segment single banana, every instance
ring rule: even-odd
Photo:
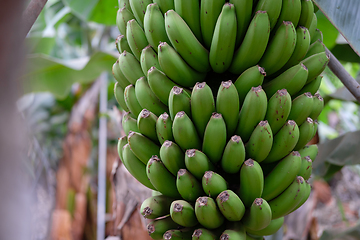
[[[139,131],[137,125],[137,119],[133,118],[130,114],[130,112],[126,112],[123,116],[122,121],[122,127],[126,135],[128,135],[130,131],[134,131],[137,132]]]
[[[176,187],[176,177],[169,172],[164,165],[160,159],[155,155],[153,155],[148,162],[146,166],[146,173],[150,181],[156,189],[157,190],[163,194],[167,196],[175,198],[179,198],[181,197]]]
[[[297,175],[300,176],[301,176],[306,180],[307,180],[311,177],[312,171],[312,161],[310,157],[308,156],[306,156],[301,158],[301,167]]]
[[[127,40],[130,48],[131,49],[133,54],[136,58],[139,62],[140,60],[140,56],[142,51],[145,47],[149,45],[143,29],[142,28],[135,19],[132,19],[127,22],[126,35]],[[144,74],[146,75],[146,71]]]
[[[298,96],[306,92],[309,92],[314,96],[319,89],[320,87],[323,76],[319,75],[319,76],[315,78],[316,79],[312,81],[304,86],[295,96]]]
[[[172,141],[173,141],[172,128],[172,122],[168,114],[165,112],[158,117],[156,124],[156,131],[157,137],[161,145],[162,144],[167,140]]]
[[[216,240],[218,239],[217,235],[213,232],[205,228],[199,228],[194,231],[192,236],[192,240]]]
[[[169,96],[168,104],[170,116],[173,121],[175,117],[175,116],[178,112],[183,111],[189,116],[191,116],[190,103],[190,95],[180,87],[174,86],[171,90]]]
[[[224,178],[219,174],[215,172],[211,171],[206,171],[203,177],[202,178],[202,186],[204,191],[206,195],[215,199],[221,192],[226,190],[227,188],[228,190],[228,184]]]
[[[317,26],[317,17],[314,11],[311,23],[309,27],[309,30],[311,38],[315,35],[316,30]]]
[[[264,159],[263,163],[271,163],[279,160],[286,156],[292,151],[296,144],[298,140],[299,136],[299,130],[298,126],[295,121],[289,119],[274,137],[274,140],[272,148],[269,154],[265,160]]]
[[[155,114],[151,112],[146,109],[143,109],[138,116],[137,121],[137,125],[139,132],[153,141],[153,142],[158,143],[159,143],[156,131],[156,123],[158,119],[158,118]]]
[[[193,205],[192,205],[188,202],[184,200],[176,200],[171,203],[170,210],[170,215],[173,220],[180,225],[184,227],[193,227],[197,225],[198,223],[195,213],[195,210]]]
[[[118,83],[117,81],[114,86],[114,95],[117,101],[120,106],[124,111],[128,112],[130,111],[127,106],[124,98],[124,90]]]
[[[174,142],[167,140],[162,144],[162,145],[160,149],[160,158],[167,169],[175,176],[176,176],[179,170],[185,168],[185,162],[184,160],[185,156],[184,154],[178,145]]]
[[[134,55],[128,52],[124,51],[124,52],[120,54],[119,59],[118,57],[120,69],[123,74],[126,78],[131,84],[135,84],[137,79],[141,77],[145,76],[141,68],[141,66],[139,62],[135,57]]]
[[[119,85],[122,89],[124,89],[130,84],[131,84],[127,79],[122,72],[120,68],[119,62],[118,60],[113,64],[112,71],[113,75]]]
[[[250,229],[254,231],[257,231],[263,229],[269,225],[272,219],[272,210],[270,204],[264,199],[260,198],[256,198],[253,202],[249,209],[245,212],[244,216],[241,221],[245,227],[245,228]]]
[[[195,229],[191,228],[183,228],[181,229],[172,229],[165,232],[163,236],[163,240],[177,240],[190,239],[192,236],[193,230]]]
[[[203,190],[202,185],[189,171],[184,168],[185,169],[180,169],[177,174],[176,186],[182,198],[187,201],[194,202],[195,202],[198,197],[202,196],[206,195],[205,194]]]
[[[203,42],[202,36],[200,28],[201,27],[200,22],[200,1],[198,0],[189,0],[185,1],[181,0],[174,0],[174,10],[186,23],[198,40],[199,42]]]
[[[152,112],[157,116],[161,115],[163,113],[168,111],[168,110],[167,106],[160,101],[152,91],[146,79],[146,77],[140,77],[136,82],[135,87],[136,99],[137,97],[139,103],[142,108],[145,108]]]
[[[235,8],[233,4],[229,3],[225,3],[223,7],[220,15],[217,20],[211,44],[209,56],[210,64],[213,71],[217,73],[223,73],[229,68],[232,61],[234,52],[236,36],[237,32],[237,24]]]
[[[148,70],[152,67],[156,67],[157,69],[161,70],[158,60],[158,58],[157,54],[150,45],[148,45],[141,51],[140,60],[141,67],[145,76],[147,76],[148,72]]]
[[[118,1],[119,3],[119,7],[120,9],[124,7],[128,9],[128,10],[132,12],[131,7],[129,3],[129,0],[120,0]]]
[[[146,218],[149,219],[153,219],[167,215],[170,213],[170,207],[174,199],[170,197],[163,195],[159,195],[155,196],[152,196],[144,200],[140,207],[140,214]]]
[[[212,198],[208,197],[200,197],[196,200],[195,207],[195,213],[198,220],[201,225],[208,229],[215,229],[219,227],[223,224],[225,219],[217,207],[217,206],[215,202]]]
[[[304,191],[300,194],[302,194],[302,200],[290,211],[292,212],[299,208],[301,206],[306,202],[309,197],[311,193],[311,185],[307,182],[309,181],[305,181],[305,187],[304,185],[302,191]]]
[[[294,146],[294,150],[299,150],[301,149],[313,138],[314,134],[314,122],[309,116],[299,127],[299,139],[295,147]]]
[[[175,141],[180,147],[183,151],[186,151],[186,149],[193,149],[191,148],[200,149],[201,147],[201,141],[198,135],[197,134],[194,124],[184,111],[181,111],[176,114],[174,119],[173,122],[173,136]]]
[[[270,25],[270,26],[271,31],[275,26],[280,15],[282,6],[282,0],[259,0],[254,10],[254,12],[259,11],[266,11],[269,17]]]
[[[311,38],[311,43],[313,43],[318,40],[323,41],[323,36],[322,32],[318,29],[316,29],[313,36]]]
[[[165,20],[163,14],[160,10],[159,5],[156,3],[152,3],[147,6],[144,18],[144,29],[145,35],[149,43],[154,49],[157,53],[158,50],[158,46],[160,42],[166,42],[170,45],[170,41],[166,33],[165,26]]]
[[[204,45],[207,49],[210,49],[212,39],[216,23],[219,16],[222,8],[225,3],[225,0],[220,0],[216,1],[210,0],[201,0],[200,9],[200,27],[203,41]]]
[[[171,229],[175,229],[179,227],[179,225],[173,221],[171,217],[170,216],[166,216],[168,217],[160,218],[156,219],[152,221],[147,225],[147,229],[150,237],[155,240],[163,240],[163,234],[167,231]]]
[[[125,35],[118,35],[118,36],[115,42],[116,46],[117,49],[120,54],[124,51],[126,51],[132,53],[132,52],[128,43],[126,39]],[[126,33],[127,32],[123,33],[126,34]]]
[[[306,84],[312,81],[323,72],[329,61],[330,57],[325,52],[321,52],[310,56],[303,60],[302,63],[307,67],[309,72],[308,77]]]
[[[123,153],[122,155],[123,149],[123,147],[128,143],[126,134],[125,136],[120,137],[118,140],[117,149],[118,155],[121,161],[124,163],[123,158]]]
[[[324,43],[320,40],[317,40],[309,46],[309,49],[307,53],[304,58],[306,58],[310,56],[318,53],[325,52],[325,47]]]
[[[193,87],[196,82],[201,81],[205,78],[206,74],[196,71],[185,62],[176,50],[172,48],[169,44],[165,42],[161,42],[158,46],[158,58],[161,68],[166,75],[172,80],[176,83],[182,86],[187,87]]]
[[[288,117],[289,120],[294,120],[299,127],[306,119],[311,114],[313,102],[313,96],[308,92],[305,93],[293,99],[290,113]]]
[[[259,66],[258,64],[247,69],[238,77],[234,83],[235,86],[238,92],[239,100],[241,106],[247,94],[251,89],[252,87],[256,87],[262,84],[266,75],[265,69]]]
[[[265,93],[261,86],[257,86],[259,87],[254,87],[250,90],[246,96],[243,104],[239,114],[239,122],[237,128],[235,132],[238,135],[242,138],[243,142],[247,142],[250,137],[252,132],[259,122],[263,120],[265,116],[267,108],[267,98]]]
[[[324,101],[320,94],[318,93],[316,93],[313,97],[312,111],[311,112],[309,116],[309,117],[313,119],[317,119],[320,114],[322,111],[324,107]]]
[[[250,137],[250,138],[245,147],[246,151],[246,156],[247,158],[251,158],[258,162],[259,163],[261,162],[267,157],[271,150],[273,142],[273,134],[270,126],[267,120],[264,121],[260,121],[260,122],[254,130]]]
[[[261,59],[258,64],[264,68],[265,68],[267,75],[269,76],[281,69],[285,65],[292,55],[294,51],[297,39],[296,35],[296,31],[292,22],[288,21],[283,21],[279,27],[274,34],[267,47]],[[271,2],[270,0],[266,1]]]
[[[239,96],[237,89],[230,79],[229,81],[222,81],[217,93],[216,102],[216,111],[221,114],[226,124],[226,130],[227,136],[232,136],[236,129],[238,122],[239,113],[240,109]]]
[[[239,172],[240,169],[245,159],[245,148],[243,143],[240,137],[234,134],[228,142],[224,150],[221,161],[221,166],[224,171],[231,174]]]
[[[279,90],[270,98],[268,102],[268,106],[265,117],[269,124],[273,135],[277,134],[277,133],[285,123],[287,119],[291,109],[291,97],[289,93],[288,93],[286,89],[282,89],[280,90]]]
[[[153,2],[158,4],[163,14],[165,14],[168,10],[176,8],[174,6],[174,0],[153,0]]]
[[[212,91],[210,87],[204,82],[197,82],[194,87],[191,94],[191,117],[198,133],[201,139],[203,137],[207,124],[211,117],[213,112],[215,112],[215,103]]]
[[[275,26],[274,29],[275,30],[280,26],[283,21],[291,21],[295,27],[297,25],[300,18],[301,10],[301,0],[282,0],[281,12],[280,13],[279,17]]]
[[[236,46],[236,48],[238,48],[243,40],[246,32],[250,23],[252,16],[253,1],[251,0],[230,0],[229,2],[233,4],[235,7],[237,23]]]
[[[117,11],[116,24],[119,30],[122,35],[126,35],[126,31],[127,23],[128,21],[135,18],[132,12],[128,8],[124,7],[122,7]]]
[[[244,38],[238,50],[235,51],[232,62],[229,68],[229,71],[234,74],[240,74],[248,68],[257,64],[262,57],[265,51],[266,47],[268,43],[270,32],[270,24],[269,20],[268,15],[265,11],[259,11],[255,13],[255,14],[248,28]]]
[[[125,144],[122,150],[122,157],[123,155],[122,161],[123,161],[126,168],[135,179],[136,179],[142,184],[147,187],[151,189],[156,190],[156,189],[153,185],[149,180],[146,173],[146,165],[136,157],[131,148],[129,144]]]
[[[272,235],[279,231],[279,230],[282,226],[284,222],[284,217],[282,217],[275,219],[271,220],[270,224],[266,227],[263,229],[257,231],[249,230],[251,229],[246,229],[246,232],[249,234],[257,236],[265,236]]]
[[[133,115],[138,116],[142,109],[143,109],[140,105],[136,97],[135,88],[135,86],[131,84],[124,89],[124,99],[127,106],[130,111]]]
[[[146,11],[147,5],[151,4],[152,2],[152,0],[129,0],[129,3],[130,5],[135,18],[141,27],[143,28],[144,20],[144,16]]]
[[[309,156],[312,161],[314,161],[318,153],[318,146],[315,144],[311,145],[308,145],[303,148],[304,149],[299,150],[299,152],[302,158],[308,156]]]
[[[228,221],[240,221],[242,218],[245,212],[245,207],[242,201],[236,193],[235,193],[231,190],[223,190],[216,198],[216,200],[219,210]]]
[[[253,203],[256,198],[260,198],[262,194],[264,185],[264,179],[263,172],[261,166],[257,162],[252,159],[249,159],[245,161],[240,170],[240,177],[239,196],[243,203],[244,203],[245,207],[249,208]]]
[[[154,155],[159,155],[160,147],[152,141],[143,135],[139,133],[131,131],[130,131],[128,135],[128,141],[132,151],[144,164],[147,164],[150,158]]]
[[[276,164],[276,165],[269,174],[265,177],[264,182],[264,187],[262,197],[268,201],[272,200],[276,197],[288,187],[293,181],[293,180],[297,175],[300,169],[301,165],[301,157],[298,151],[293,151],[288,155]]]
[[[215,168],[214,166],[208,158],[204,153],[196,149],[188,149],[185,154],[185,164],[188,171],[195,177],[200,180],[201,180],[206,171],[214,170]]]
[[[220,161],[225,147],[227,142],[225,141],[227,140],[226,133],[226,125],[224,120],[221,114],[217,113],[213,113],[206,127],[204,134],[202,146],[202,151],[207,155],[211,162],[215,164],[216,163]]]
[[[314,6],[312,0],[301,0],[301,11],[300,18],[298,24],[299,25],[303,26],[309,29],[310,26],[313,18],[314,8]]]
[[[226,231],[225,229],[220,237],[220,240],[233,240],[231,239],[245,240],[247,239],[246,234],[246,230],[242,223],[240,222],[231,222],[227,224],[226,229]]]

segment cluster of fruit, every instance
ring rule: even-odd
[[[317,119],[324,106],[323,100],[317,92],[322,79],[320,75],[329,60],[322,42],[321,32],[316,28],[317,22],[312,0],[186,0],[120,0],[120,9],[117,16],[117,25],[121,33],[115,42],[120,55],[113,67],[113,74],[117,81],[115,85],[115,96],[121,107],[128,112],[122,118],[122,125],[126,135],[118,140],[119,155],[124,165],[137,180],[157,193],[144,201],[141,207],[141,214],[148,219],[155,219],[147,225],[150,236],[154,239],[222,239],[248,239],[275,233],[283,224],[284,216],[299,208],[309,197],[311,188],[308,182],[312,169],[312,162],[317,154],[317,145],[305,146],[314,136],[317,130]]]

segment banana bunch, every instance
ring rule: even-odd
[[[322,42],[322,34],[316,27],[317,22],[313,2],[309,0],[215,0],[121,0],[116,22],[121,34],[116,40],[116,47],[120,54],[112,69],[116,81],[114,94],[120,106],[126,111],[121,122],[126,135],[118,140],[118,154],[124,165],[137,180],[157,193],[143,202],[140,212],[144,217],[152,220],[148,225],[149,235],[154,239],[250,239],[275,233],[283,224],[284,216],[296,210],[309,198],[311,188],[308,182],[318,149],[316,145],[307,145],[317,132],[317,119],[324,106],[324,102],[318,91],[322,78],[321,74],[329,60]]]

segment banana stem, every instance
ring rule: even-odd
[[[360,104],[360,84],[347,72],[343,66],[335,56],[331,53],[329,49],[326,48],[326,52],[329,57],[330,55],[330,60],[328,64],[328,66],[333,73],[337,76],[344,85],[357,100]]]
[[[22,39],[24,39],[28,33],[38,17],[43,8],[47,1],[48,0],[31,0],[26,9],[23,13],[22,20],[23,29],[22,34]]]

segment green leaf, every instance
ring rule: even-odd
[[[331,50],[331,51],[338,60],[348,62],[355,62],[360,63],[360,58],[354,51],[350,46],[349,44],[336,44]]]
[[[360,56],[360,4],[360,0],[330,0],[314,0],[315,3],[320,9],[334,25],[342,34],[352,47],[356,53]],[[325,33],[324,35],[324,41],[325,39]]]
[[[96,52],[90,57],[86,57],[70,60],[64,60],[53,58],[47,55],[39,54],[29,55],[27,58],[27,64],[25,74],[21,77],[24,84],[24,92],[42,92],[47,91],[52,93],[57,97],[55,98],[64,99],[69,94],[72,84],[76,82],[83,83],[88,83],[93,81],[104,71],[111,71],[111,67],[116,60],[115,56],[111,54],[103,52]]]
[[[360,223],[358,223],[358,224],[352,227],[350,227],[345,230],[341,229],[333,230],[325,230],[319,240],[344,240],[359,239],[360,233]]]

